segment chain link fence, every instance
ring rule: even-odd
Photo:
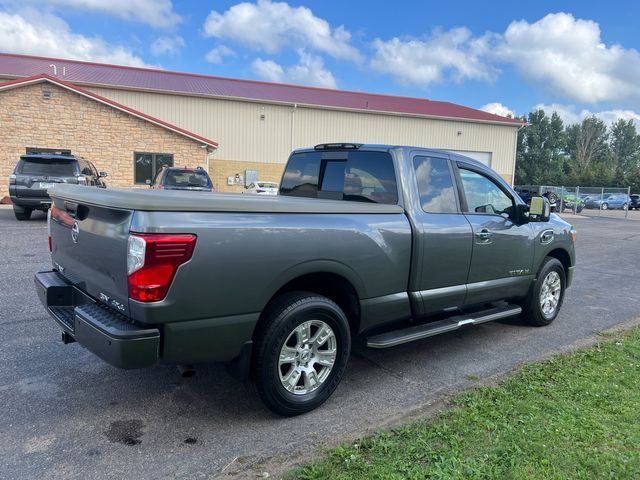
[[[519,185],[514,188],[526,202],[530,201],[531,196],[542,195],[548,198],[552,206],[552,210],[558,213],[570,213],[592,217],[629,218],[640,220],[640,209],[638,195],[632,195],[630,188],[608,187],[579,187]]]

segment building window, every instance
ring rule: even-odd
[[[173,154],[136,152],[134,155],[134,184],[146,184],[147,180],[151,182],[156,176],[156,175],[163,167],[168,166],[170,167],[174,165]]]

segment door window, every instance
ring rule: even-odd
[[[134,183],[139,184],[145,184],[147,180],[152,181],[156,176],[164,166],[173,166],[173,154],[143,153],[134,153]]]
[[[414,157],[414,165],[421,206],[424,211],[428,213],[458,213],[456,198],[454,191],[454,185],[449,167],[449,163],[447,159],[443,158],[420,156]]]
[[[505,216],[509,216],[513,209],[513,201],[499,186],[486,176],[471,170],[463,169],[459,169],[460,173],[462,184],[466,199],[467,208],[467,212],[472,213],[495,214]]]

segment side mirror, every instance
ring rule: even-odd
[[[540,222],[545,222],[549,221],[550,217],[551,207],[549,201],[546,197],[539,196],[531,197],[531,204],[529,210],[529,221]]]
[[[108,173],[103,171],[100,171],[98,175],[99,178],[104,178],[108,176]]]

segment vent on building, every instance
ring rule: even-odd
[[[43,90],[43,99],[45,100],[49,100],[53,96],[51,91],[47,90]]]

